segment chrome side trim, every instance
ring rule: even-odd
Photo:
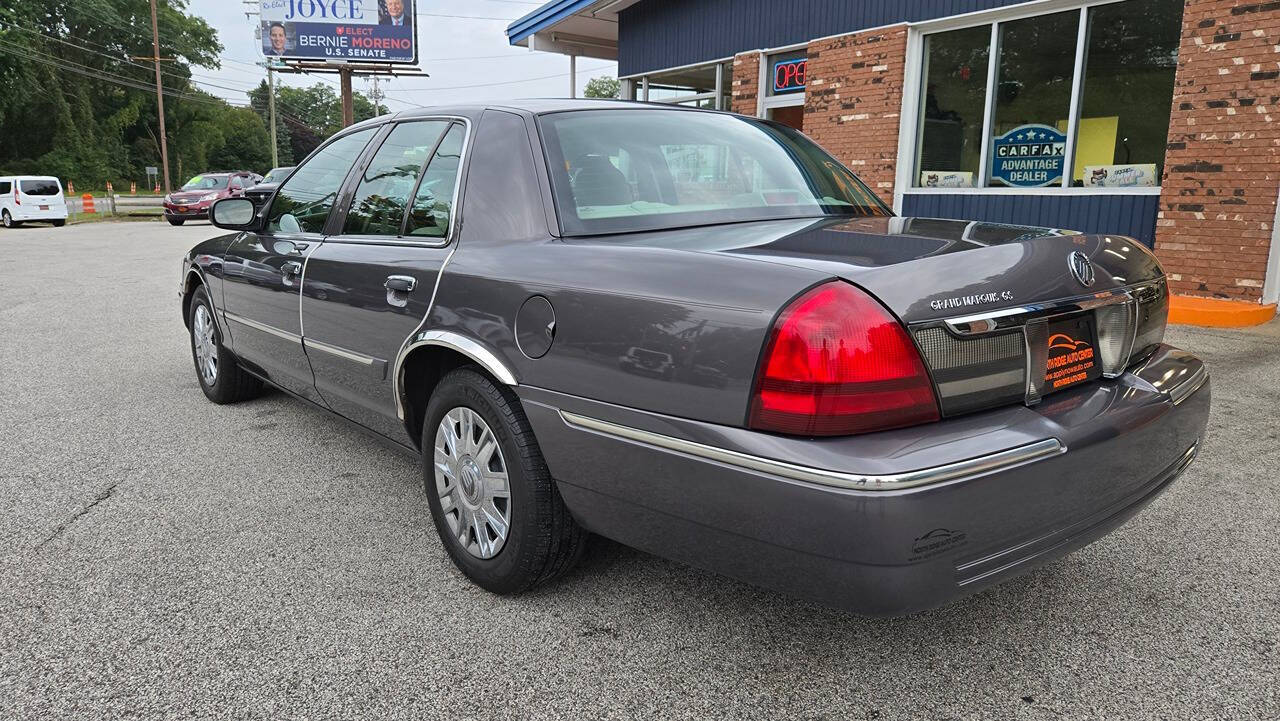
[[[1066,450],[1057,439],[1051,438],[980,457],[934,467],[894,474],[872,475],[835,471],[799,465],[725,449],[616,424],[560,410],[561,419],[570,427],[596,432],[741,468],[820,485],[864,491],[893,491],[946,482],[1003,470],[1061,454]]]
[[[306,348],[317,350],[358,363],[366,365],[372,366],[381,361],[379,359],[332,345],[304,337],[304,344]]]
[[[236,314],[225,310],[224,314],[227,319],[253,329],[261,331],[292,342],[301,343],[303,338],[299,335],[295,334],[274,327]]]
[[[1169,389],[1167,392],[1174,405],[1179,405],[1205,385],[1209,378],[1208,369],[1201,364],[1192,374],[1191,376],[1175,386]]]

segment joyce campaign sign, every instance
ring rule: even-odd
[[[363,61],[387,63],[416,63],[416,29],[412,0],[260,0],[262,47],[264,56],[293,59]]]
[[[1065,163],[1066,136],[1051,126],[1031,124],[1017,127],[994,139],[991,175],[995,179],[1012,186],[1027,187],[1043,186],[1061,180]]]

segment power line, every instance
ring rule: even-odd
[[[550,75],[488,83],[446,87],[422,88],[413,88],[390,90],[385,92],[422,92],[465,89],[489,87],[563,77],[567,72],[561,72]],[[609,68],[610,64],[593,68],[582,68],[582,72],[587,73]]]

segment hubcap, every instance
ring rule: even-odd
[[[205,305],[197,305],[192,326],[192,340],[198,369],[206,385],[211,386],[216,382],[218,370],[218,356],[215,335],[216,330],[212,317]]]
[[[447,525],[455,539],[473,556],[483,559],[494,558],[504,546],[510,528],[511,508],[510,489],[506,465],[494,434],[480,415],[465,407],[456,407],[448,412],[438,425],[434,446],[434,473],[436,489]]]

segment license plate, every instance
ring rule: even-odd
[[[1094,318],[1089,314],[1048,323],[1047,358],[1044,387],[1046,394],[1100,378],[1103,370],[1096,352],[1096,334]]]
[[[46,205],[41,205],[40,204],[39,209],[45,211],[49,210],[50,206]]]
[[[188,207],[186,206],[179,206],[178,211],[184,213],[188,211]]]

